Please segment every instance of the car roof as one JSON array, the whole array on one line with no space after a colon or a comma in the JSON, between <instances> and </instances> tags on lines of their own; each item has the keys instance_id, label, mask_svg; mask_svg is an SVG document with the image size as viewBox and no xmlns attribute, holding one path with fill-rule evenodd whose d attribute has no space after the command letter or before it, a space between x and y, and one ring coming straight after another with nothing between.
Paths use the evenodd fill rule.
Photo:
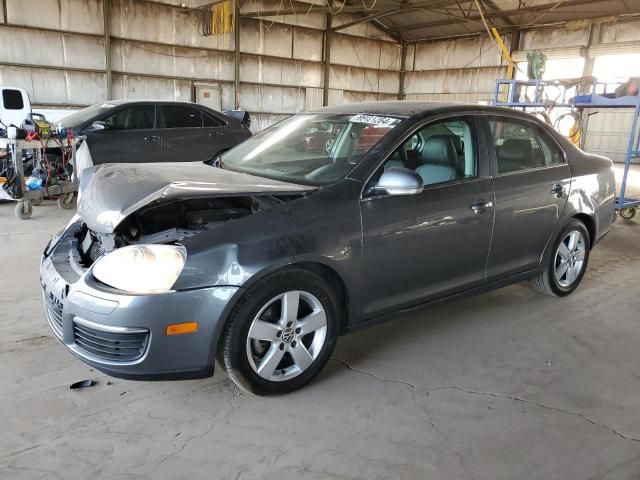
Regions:
<instances>
[{"instance_id":1,"label":"car roof","mask_svg":"<svg viewBox=\"0 0 640 480\"><path fill-rule=\"evenodd\" d=\"M124 100L111 100L100 102L101 104L116 105L132 104L141 103L158 103L181 104L186 104L191 105L202 106L194 102L186 101L165 100L159 99L132 99L128 100L126 99Z\"/></svg>"},{"instance_id":2,"label":"car roof","mask_svg":"<svg viewBox=\"0 0 640 480\"><path fill-rule=\"evenodd\" d=\"M311 111L315 113L358 114L362 113L404 117L410 117L419 114L429 112L434 113L444 112L467 111L471 109L482 112L500 114L506 114L520 117L529 120L535 119L532 115L507 108L468 103L438 102L416 101L374 101L370 102L354 103L324 107L317 109Z\"/></svg>"}]
</instances>

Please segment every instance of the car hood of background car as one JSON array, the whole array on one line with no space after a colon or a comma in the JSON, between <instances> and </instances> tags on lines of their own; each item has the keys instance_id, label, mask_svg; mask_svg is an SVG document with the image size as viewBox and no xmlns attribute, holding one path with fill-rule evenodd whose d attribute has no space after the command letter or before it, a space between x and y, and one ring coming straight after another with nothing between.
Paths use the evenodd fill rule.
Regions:
<instances>
[{"instance_id":1,"label":"car hood of background car","mask_svg":"<svg viewBox=\"0 0 640 480\"><path fill-rule=\"evenodd\" d=\"M279 194L312 191L315 187L289 183L213 167L200 162L176 162L157 164L104 164L84 170L80 182L80 191L78 201L78 213L91 230L101 233L111 233L123 219L148 204L165 199L226 196L237 194Z\"/></svg>"}]
</instances>

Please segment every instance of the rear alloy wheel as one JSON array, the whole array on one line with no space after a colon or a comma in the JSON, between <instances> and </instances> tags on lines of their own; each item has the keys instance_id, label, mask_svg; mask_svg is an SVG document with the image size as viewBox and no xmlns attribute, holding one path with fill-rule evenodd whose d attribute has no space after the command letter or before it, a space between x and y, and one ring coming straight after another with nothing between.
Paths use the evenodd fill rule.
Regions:
<instances>
[{"instance_id":1,"label":"rear alloy wheel","mask_svg":"<svg viewBox=\"0 0 640 480\"><path fill-rule=\"evenodd\" d=\"M586 253L585 239L582 233L577 230L572 230L560 243L556 252L554 263L554 273L555 279L559 285L565 288L571 287L575 282L583 270Z\"/></svg>"},{"instance_id":2,"label":"rear alloy wheel","mask_svg":"<svg viewBox=\"0 0 640 480\"><path fill-rule=\"evenodd\" d=\"M555 296L566 296L573 292L579 285L584 275L588 263L590 248L590 236L583 223L578 220L572 220L559 235L554 244L551 255L549 256L547 268L532 280L533 286L542 293Z\"/></svg>"},{"instance_id":3,"label":"rear alloy wheel","mask_svg":"<svg viewBox=\"0 0 640 480\"><path fill-rule=\"evenodd\" d=\"M302 387L320 371L328 359L336 342L338 309L335 294L322 278L311 272L299 269L290 269L275 273L258 282L247 290L232 313L223 333L218 359L232 380L246 391L260 395L286 393Z\"/></svg>"}]
</instances>

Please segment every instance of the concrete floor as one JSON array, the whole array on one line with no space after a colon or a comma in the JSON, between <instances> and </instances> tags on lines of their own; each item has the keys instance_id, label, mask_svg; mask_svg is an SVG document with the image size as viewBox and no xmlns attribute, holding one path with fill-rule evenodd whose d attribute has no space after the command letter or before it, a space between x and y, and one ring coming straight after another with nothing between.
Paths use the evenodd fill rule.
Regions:
<instances>
[{"instance_id":1,"label":"concrete floor","mask_svg":"<svg viewBox=\"0 0 640 480\"><path fill-rule=\"evenodd\" d=\"M399 318L391 322L341 338L333 358L317 380L299 392L281 398L259 398L240 393L220 370L211 380L146 383L110 379L74 359L55 341L43 318L38 281L38 259L46 240L71 216L50 203L36 209L30 221L15 221L11 204L0 205L0 236L3 333L0 342L0 401L2 422L0 438L0 479L129 479L163 478L252 479L523 479L639 479L640 467L640 222L616 223L613 231L592 254L589 272L578 292L566 299L553 299L538 294L521 284ZM99 381L95 387L71 391L70 383L89 378Z\"/></svg>"}]
</instances>

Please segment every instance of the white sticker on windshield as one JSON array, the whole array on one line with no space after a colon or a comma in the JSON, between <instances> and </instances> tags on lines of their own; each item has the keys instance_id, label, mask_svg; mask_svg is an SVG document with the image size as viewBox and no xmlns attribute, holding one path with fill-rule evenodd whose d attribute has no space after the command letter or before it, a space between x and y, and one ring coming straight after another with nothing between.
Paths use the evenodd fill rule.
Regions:
<instances>
[{"instance_id":1,"label":"white sticker on windshield","mask_svg":"<svg viewBox=\"0 0 640 480\"><path fill-rule=\"evenodd\" d=\"M359 114L351 117L350 122L357 123L362 123L371 125L382 126L390 127L396 125L399 121L399 119L391 117L387 117L374 115L364 114Z\"/></svg>"}]
</instances>

